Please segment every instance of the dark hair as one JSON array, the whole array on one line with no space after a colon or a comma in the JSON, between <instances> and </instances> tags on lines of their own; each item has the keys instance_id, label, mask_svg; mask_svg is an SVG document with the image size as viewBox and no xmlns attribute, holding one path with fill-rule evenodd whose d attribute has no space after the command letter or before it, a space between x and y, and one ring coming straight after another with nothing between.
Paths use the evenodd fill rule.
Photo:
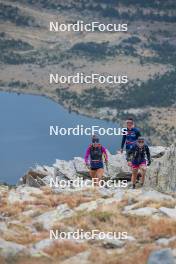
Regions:
<instances>
[{"instance_id":1,"label":"dark hair","mask_svg":"<svg viewBox=\"0 0 176 264\"><path fill-rule=\"evenodd\" d=\"M93 135L92 138L92 143L99 143L99 139L97 135Z\"/></svg>"},{"instance_id":2,"label":"dark hair","mask_svg":"<svg viewBox=\"0 0 176 264\"><path fill-rule=\"evenodd\" d=\"M131 118L127 118L127 120L129 120L133 122L134 122L134 119L130 117Z\"/></svg>"},{"instance_id":3,"label":"dark hair","mask_svg":"<svg viewBox=\"0 0 176 264\"><path fill-rule=\"evenodd\" d=\"M137 141L145 141L145 138L141 136L142 137L138 137Z\"/></svg>"}]
</instances>

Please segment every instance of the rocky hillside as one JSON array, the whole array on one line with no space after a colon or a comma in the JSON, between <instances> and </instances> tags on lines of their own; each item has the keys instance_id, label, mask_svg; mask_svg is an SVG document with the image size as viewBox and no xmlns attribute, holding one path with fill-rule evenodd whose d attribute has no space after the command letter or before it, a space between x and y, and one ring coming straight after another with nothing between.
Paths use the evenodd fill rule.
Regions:
<instances>
[{"instance_id":1,"label":"rocky hillside","mask_svg":"<svg viewBox=\"0 0 176 264\"><path fill-rule=\"evenodd\" d=\"M135 0L115 1L103 0L73 1L69 0L63 1L57 0L53 1L43 0L39 1L25 0L8 1L0 0L0 18L1 24L0 45L1 49L0 60L1 73L0 84L0 90L21 93L28 93L44 95L62 104L69 109L85 114L119 122L125 119L127 115L134 116L145 133L153 143L165 145L172 142L175 137L176 124L175 119L176 114L175 101L176 96L175 81L175 48L176 4L174 0L165 1L159 0L151 1ZM129 81L127 85L58 85L49 85L49 73L55 73L71 75L78 72L118 75L128 75ZM49 32L49 21L57 21L64 23L72 23L79 19L86 23L95 20L101 23L128 23L128 31L119 33L96 32L92 33L64 32L66 33Z\"/></svg>"},{"instance_id":2,"label":"rocky hillside","mask_svg":"<svg viewBox=\"0 0 176 264\"><path fill-rule=\"evenodd\" d=\"M72 181L79 179L83 179L83 182L88 181L89 185L89 174L83 158L77 157L70 161L56 160L55 164L51 167L45 166L38 166L32 170L28 171L26 175L20 179L19 184L26 184L29 186L34 187L49 186L51 178L56 182L56 179L59 179L59 182L63 180ZM147 171L145 185L147 187L153 188L159 191L169 193L176 192L176 163L175 159L176 155L176 146L173 145L169 148L160 146L154 147L150 147L152 162L150 166ZM105 168L104 180L109 180L113 181L124 180L124 179L128 181L131 179L131 170L127 164L125 154L120 154L112 155L108 152L109 162L108 168L109 169ZM59 192L65 191L59 186L55 189ZM73 185L71 185L69 190L75 189Z\"/></svg>"},{"instance_id":3,"label":"rocky hillside","mask_svg":"<svg viewBox=\"0 0 176 264\"><path fill-rule=\"evenodd\" d=\"M155 263L166 264L176 263L176 194L176 176L175 172L176 164L173 155L176 149L173 145L171 148L156 147L151 149L153 162L148 172L145 188L133 190L128 188L129 184L125 187L94 187L90 185L66 188L56 187L50 187L50 180L58 179L59 184L63 180L75 180L81 177L84 183L90 180L81 158L76 158L72 161L68 162L57 160L53 167L39 166L27 173L20 182L19 186L15 188L0 186L0 236L0 263L16 263L20 264L41 263L54 263L73 264L82 263L89 264L94 263L111 264L151 264ZM118 154L110 157L109 171L105 174L105 181L111 180L128 179L129 171L122 156ZM118 237L113 238L99 237L95 239L76 239L73 234L79 230L90 233L92 229L106 233L111 232L126 233L125 239ZM56 234L72 232L70 238L60 239ZM152 187L157 188L166 188L167 194L155 191ZM148 180L153 177L153 181L148 184ZM50 229L54 233L55 237L51 235Z\"/></svg>"},{"instance_id":4,"label":"rocky hillside","mask_svg":"<svg viewBox=\"0 0 176 264\"><path fill-rule=\"evenodd\" d=\"M173 144L165 153L161 158L155 160L150 168L148 169L146 177L146 186L151 187L157 188L159 190L163 192L167 192L171 191L176 192L176 158L175 160L176 154L176 148Z\"/></svg>"}]
</instances>

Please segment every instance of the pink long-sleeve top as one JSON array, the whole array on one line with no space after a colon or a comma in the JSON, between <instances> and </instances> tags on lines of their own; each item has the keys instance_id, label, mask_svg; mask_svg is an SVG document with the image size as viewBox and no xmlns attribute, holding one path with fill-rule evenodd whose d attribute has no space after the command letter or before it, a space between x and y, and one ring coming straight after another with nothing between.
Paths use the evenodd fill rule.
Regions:
<instances>
[{"instance_id":1,"label":"pink long-sleeve top","mask_svg":"<svg viewBox=\"0 0 176 264\"><path fill-rule=\"evenodd\" d=\"M86 153L84 158L86 165L88 162L90 154L90 150L92 145L90 144L86 151ZM108 162L108 157L107 152L105 148L105 147L102 146L102 154L104 157L106 162L107 160Z\"/></svg>"}]
</instances>

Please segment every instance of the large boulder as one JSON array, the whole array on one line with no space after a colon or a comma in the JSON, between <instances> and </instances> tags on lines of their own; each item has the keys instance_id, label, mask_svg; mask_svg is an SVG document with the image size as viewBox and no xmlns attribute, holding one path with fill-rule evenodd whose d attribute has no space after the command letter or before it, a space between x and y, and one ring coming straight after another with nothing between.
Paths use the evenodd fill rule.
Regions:
<instances>
[{"instance_id":1,"label":"large boulder","mask_svg":"<svg viewBox=\"0 0 176 264\"><path fill-rule=\"evenodd\" d=\"M81 175L82 176L87 178L89 175L89 171L87 167L85 165L84 159L79 157L75 157L73 161L74 167L77 173Z\"/></svg>"},{"instance_id":2,"label":"large boulder","mask_svg":"<svg viewBox=\"0 0 176 264\"><path fill-rule=\"evenodd\" d=\"M175 264L174 258L172 254L172 252L170 248L165 248L167 249L163 249L155 251L151 253L147 262L147 264L159 264L157 263L164 264Z\"/></svg>"},{"instance_id":3,"label":"large boulder","mask_svg":"<svg viewBox=\"0 0 176 264\"><path fill-rule=\"evenodd\" d=\"M150 187L158 189L159 191L168 192L176 192L176 145L172 145L171 147L166 150L164 155L161 157L154 160L153 161L151 165L148 169L147 171L145 185L146 187Z\"/></svg>"},{"instance_id":4,"label":"large boulder","mask_svg":"<svg viewBox=\"0 0 176 264\"><path fill-rule=\"evenodd\" d=\"M160 207L159 210L164 214L171 218L172 218L176 220L176 208L170 208L164 207Z\"/></svg>"},{"instance_id":5,"label":"large boulder","mask_svg":"<svg viewBox=\"0 0 176 264\"><path fill-rule=\"evenodd\" d=\"M30 202L35 201L35 196L34 198L33 194L38 194L38 195L42 194L42 191L33 187L25 186L22 185L15 189L10 190L8 194L8 200L9 204L13 204L19 202Z\"/></svg>"},{"instance_id":6,"label":"large boulder","mask_svg":"<svg viewBox=\"0 0 176 264\"><path fill-rule=\"evenodd\" d=\"M25 250L25 246L12 242L3 240L4 239L0 239L0 248L1 256L5 257L6 259L11 258L15 256L19 253Z\"/></svg>"},{"instance_id":7,"label":"large boulder","mask_svg":"<svg viewBox=\"0 0 176 264\"><path fill-rule=\"evenodd\" d=\"M54 224L63 219L68 218L72 216L74 212L69 208L67 204L62 204L58 206L57 207L57 208L53 210L46 212L36 218L35 218L34 222L36 223L40 223L43 227L43 228L48 230L51 229Z\"/></svg>"},{"instance_id":8,"label":"large boulder","mask_svg":"<svg viewBox=\"0 0 176 264\"><path fill-rule=\"evenodd\" d=\"M61 177L59 176L67 178L69 180L74 180L76 177L76 170L74 164L72 160L70 161L60 160L56 160L55 164L53 166L55 169L55 176Z\"/></svg>"},{"instance_id":9,"label":"large boulder","mask_svg":"<svg viewBox=\"0 0 176 264\"><path fill-rule=\"evenodd\" d=\"M52 167L44 166L37 166L32 170L29 171L22 179L22 183L34 187L39 187L41 186L50 185L50 180L56 180L56 176L58 184L61 180L68 181L74 181L80 177L85 180L90 177L89 172L85 164L84 159L79 157L75 157L74 159L69 161L61 160L56 160ZM108 168L105 167L104 177L107 181L108 179L115 180L123 180L121 179L130 180L131 178L131 168L127 164L125 151L123 154L119 153L113 155L108 152L109 162ZM150 147L151 155L153 157L154 161L151 166L147 175L151 175L153 176L148 178L148 185L154 187L158 179L157 172L158 174L158 166L161 167L162 169L163 164L159 165L164 159L164 166L162 170L164 172L164 167L171 166L167 161L169 159L168 155L169 149L159 146L154 147ZM174 179L170 179L172 176L169 177L169 182L173 182ZM62 192L62 188L57 188L58 191ZM166 172L163 177L165 181L166 177ZM172 156L169 162L174 158ZM173 175L174 171L170 174ZM170 155L173 156L172 152ZM150 179L152 178L152 182Z\"/></svg>"},{"instance_id":10,"label":"large boulder","mask_svg":"<svg viewBox=\"0 0 176 264\"><path fill-rule=\"evenodd\" d=\"M167 147L159 146L151 146L150 149L150 153L152 158L159 158L163 156L168 148Z\"/></svg>"},{"instance_id":11,"label":"large boulder","mask_svg":"<svg viewBox=\"0 0 176 264\"><path fill-rule=\"evenodd\" d=\"M131 170L129 166L127 165L125 153L121 154L119 153L115 155L110 155L112 154L108 153L109 161L108 176L112 179L121 179L126 178L124 179L129 179L131 175Z\"/></svg>"}]
</instances>

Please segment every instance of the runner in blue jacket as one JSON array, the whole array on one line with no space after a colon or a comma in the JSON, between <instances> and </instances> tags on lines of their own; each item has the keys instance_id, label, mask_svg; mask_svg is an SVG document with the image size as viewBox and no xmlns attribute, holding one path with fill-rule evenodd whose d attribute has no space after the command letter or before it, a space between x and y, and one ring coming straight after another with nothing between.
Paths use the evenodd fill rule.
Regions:
<instances>
[{"instance_id":1,"label":"runner in blue jacket","mask_svg":"<svg viewBox=\"0 0 176 264\"><path fill-rule=\"evenodd\" d=\"M121 153L123 153L124 145L126 148L126 158L129 166L131 166L130 155L129 151L130 151L134 144L136 144L137 140L141 135L141 134L138 128L134 127L134 122L132 118L130 118L126 121L127 125L127 133L125 136L124 134L122 138L121 149Z\"/></svg>"}]
</instances>

